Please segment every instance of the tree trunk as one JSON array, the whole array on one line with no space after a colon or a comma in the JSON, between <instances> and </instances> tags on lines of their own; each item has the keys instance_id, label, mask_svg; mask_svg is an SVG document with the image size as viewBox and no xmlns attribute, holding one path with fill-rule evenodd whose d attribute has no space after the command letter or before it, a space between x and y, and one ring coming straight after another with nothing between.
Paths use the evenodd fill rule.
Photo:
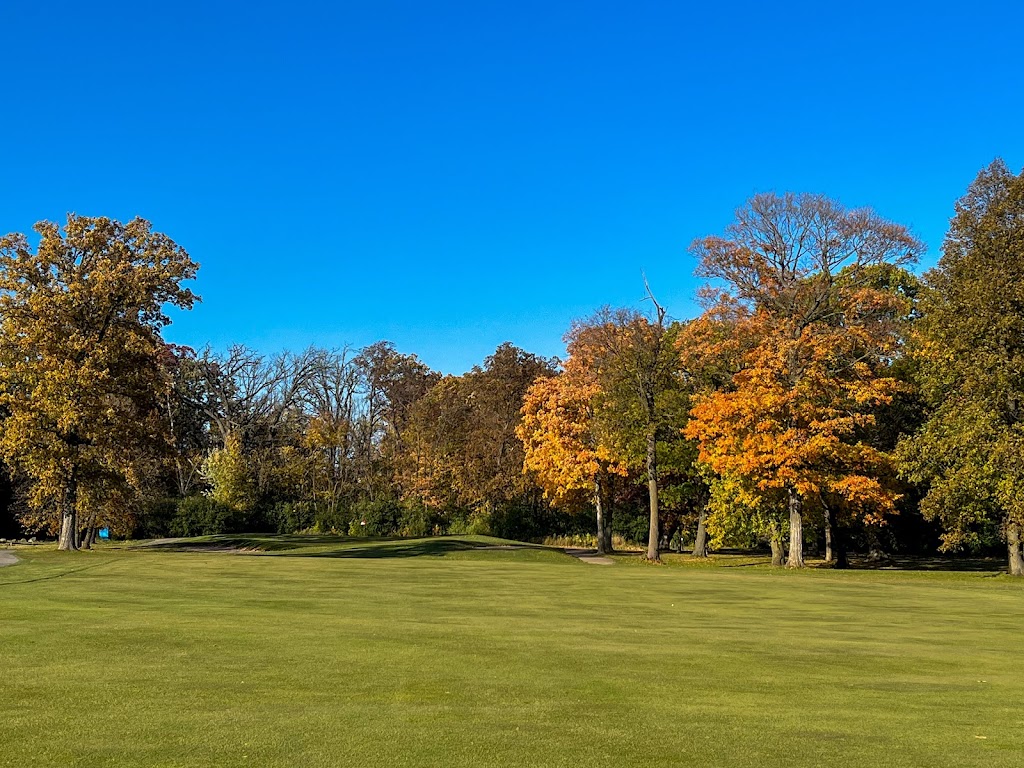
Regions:
<instances>
[{"instance_id":1,"label":"tree trunk","mask_svg":"<svg viewBox=\"0 0 1024 768\"><path fill-rule=\"evenodd\" d=\"M647 429L646 465L648 478L648 484L650 515L649 538L647 557L649 561L660 562L659 547L659 510L657 476L656 437L656 429L653 423Z\"/></svg>"},{"instance_id":2,"label":"tree trunk","mask_svg":"<svg viewBox=\"0 0 1024 768\"><path fill-rule=\"evenodd\" d=\"M836 524L833 529L832 535L835 561L834 568L839 569L847 569L849 565L847 547L847 540L842 527Z\"/></svg>"},{"instance_id":3,"label":"tree trunk","mask_svg":"<svg viewBox=\"0 0 1024 768\"><path fill-rule=\"evenodd\" d=\"M602 499L602 488L599 474L595 476L594 485L594 494L593 499L596 511L596 518L597 532L596 537L597 549L597 553L602 555L606 553L606 522L604 518L604 513Z\"/></svg>"},{"instance_id":4,"label":"tree trunk","mask_svg":"<svg viewBox=\"0 0 1024 768\"><path fill-rule=\"evenodd\" d=\"M80 549L90 549L94 539L94 533L95 513L89 515L80 538Z\"/></svg>"},{"instance_id":5,"label":"tree trunk","mask_svg":"<svg viewBox=\"0 0 1024 768\"><path fill-rule=\"evenodd\" d=\"M613 539L614 499L614 477L609 473L602 470L601 475L601 483L603 495L602 500L602 505L604 521L604 550L606 554L614 553Z\"/></svg>"},{"instance_id":6,"label":"tree trunk","mask_svg":"<svg viewBox=\"0 0 1024 768\"><path fill-rule=\"evenodd\" d=\"M660 530L659 537L659 551L671 550L671 542L680 526L680 522L679 515L670 512L667 516L667 520L665 525L660 525L660 514L659 517L659 526Z\"/></svg>"},{"instance_id":7,"label":"tree trunk","mask_svg":"<svg viewBox=\"0 0 1024 768\"><path fill-rule=\"evenodd\" d=\"M74 470L72 470L69 484L65 489L60 504L62 515L62 523L58 546L58 550L67 551L74 551L79 548L77 506L77 483Z\"/></svg>"},{"instance_id":8,"label":"tree trunk","mask_svg":"<svg viewBox=\"0 0 1024 768\"><path fill-rule=\"evenodd\" d=\"M1009 573L1013 576L1024 576L1024 551L1022 551L1022 539L1021 526L1017 523L1010 522L1007 526L1007 537L1009 560Z\"/></svg>"},{"instance_id":9,"label":"tree trunk","mask_svg":"<svg viewBox=\"0 0 1024 768\"><path fill-rule=\"evenodd\" d=\"M706 525L707 509L707 505L702 505L699 513L698 524L692 555L695 557L707 558L708 554Z\"/></svg>"},{"instance_id":10,"label":"tree trunk","mask_svg":"<svg viewBox=\"0 0 1024 768\"><path fill-rule=\"evenodd\" d=\"M833 563L832 535L833 527L833 514L831 509L826 505L824 508L824 525L825 547L824 559L826 563Z\"/></svg>"},{"instance_id":11,"label":"tree trunk","mask_svg":"<svg viewBox=\"0 0 1024 768\"><path fill-rule=\"evenodd\" d=\"M792 568L799 568L804 566L803 549L802 508L802 500L794 489L789 489L789 498L790 535L788 560L786 566Z\"/></svg>"},{"instance_id":12,"label":"tree trunk","mask_svg":"<svg viewBox=\"0 0 1024 768\"><path fill-rule=\"evenodd\" d=\"M77 517L75 509L73 507L69 510L65 510L62 516L62 522L58 546L58 550L67 551L73 551L78 549L77 536Z\"/></svg>"},{"instance_id":13,"label":"tree trunk","mask_svg":"<svg viewBox=\"0 0 1024 768\"><path fill-rule=\"evenodd\" d=\"M781 539L777 535L773 535L770 541L772 556L772 567L782 567L784 559L783 554L784 551Z\"/></svg>"}]
</instances>

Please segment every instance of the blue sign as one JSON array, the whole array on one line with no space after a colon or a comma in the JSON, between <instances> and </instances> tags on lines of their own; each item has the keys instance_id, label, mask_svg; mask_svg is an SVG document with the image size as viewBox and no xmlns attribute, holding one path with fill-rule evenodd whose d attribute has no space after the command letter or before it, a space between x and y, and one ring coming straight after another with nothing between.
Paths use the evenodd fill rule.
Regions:
<instances>
[{"instance_id":1,"label":"blue sign","mask_svg":"<svg viewBox=\"0 0 1024 768\"><path fill-rule=\"evenodd\" d=\"M101 528L98 533L100 539L109 539L109 528Z\"/></svg>"}]
</instances>

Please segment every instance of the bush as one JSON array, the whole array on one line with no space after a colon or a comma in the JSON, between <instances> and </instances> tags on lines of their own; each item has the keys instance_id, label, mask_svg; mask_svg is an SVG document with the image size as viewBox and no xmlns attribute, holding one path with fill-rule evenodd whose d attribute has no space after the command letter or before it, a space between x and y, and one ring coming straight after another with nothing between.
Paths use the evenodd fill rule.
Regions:
<instances>
[{"instance_id":1,"label":"bush","mask_svg":"<svg viewBox=\"0 0 1024 768\"><path fill-rule=\"evenodd\" d=\"M138 539L161 538L171 535L172 524L177 514L180 499L172 497L149 500L144 502L135 518L134 528L131 533L132 537Z\"/></svg>"},{"instance_id":2,"label":"bush","mask_svg":"<svg viewBox=\"0 0 1024 768\"><path fill-rule=\"evenodd\" d=\"M314 513L313 529L318 533L348 535L352 516L351 510L338 505L330 507L325 506L317 508Z\"/></svg>"},{"instance_id":3,"label":"bush","mask_svg":"<svg viewBox=\"0 0 1024 768\"><path fill-rule=\"evenodd\" d=\"M513 502L494 508L489 517L489 527L494 536L515 540L540 542L547 536L568 536L591 533L595 525L592 514L578 513L559 508L553 507L546 503L533 503L524 501L517 503Z\"/></svg>"},{"instance_id":4,"label":"bush","mask_svg":"<svg viewBox=\"0 0 1024 768\"><path fill-rule=\"evenodd\" d=\"M625 540L646 546L649 535L650 520L648 511L642 508L632 509L615 509L612 522L613 532L622 536Z\"/></svg>"},{"instance_id":5,"label":"bush","mask_svg":"<svg viewBox=\"0 0 1024 768\"><path fill-rule=\"evenodd\" d=\"M398 533L402 512L402 506L394 499L382 499L374 501L364 500L356 503L352 508L353 516L349 525L349 535L360 536L390 536Z\"/></svg>"},{"instance_id":6,"label":"bush","mask_svg":"<svg viewBox=\"0 0 1024 768\"><path fill-rule=\"evenodd\" d=\"M400 536L415 537L422 537L431 535L441 528L442 522L438 513L421 505L407 505L402 507L398 532Z\"/></svg>"},{"instance_id":7,"label":"bush","mask_svg":"<svg viewBox=\"0 0 1024 768\"><path fill-rule=\"evenodd\" d=\"M210 497L198 495L184 498L178 502L175 517L171 520L170 533L174 536L186 537L243 532L247 527L248 515L242 511L216 501Z\"/></svg>"},{"instance_id":8,"label":"bush","mask_svg":"<svg viewBox=\"0 0 1024 768\"><path fill-rule=\"evenodd\" d=\"M540 542L547 546L570 548L597 549L596 534L574 534L562 536L547 536ZM613 535L612 546L615 551L635 551L643 548L633 542L627 541L618 535Z\"/></svg>"},{"instance_id":9,"label":"bush","mask_svg":"<svg viewBox=\"0 0 1024 768\"><path fill-rule=\"evenodd\" d=\"M491 514L485 510L472 511L468 516L457 516L452 519L449 526L449 533L459 535L491 535L492 531L491 524Z\"/></svg>"},{"instance_id":10,"label":"bush","mask_svg":"<svg viewBox=\"0 0 1024 768\"><path fill-rule=\"evenodd\" d=\"M319 521L311 505L305 502L277 502L267 510L266 517L267 526L274 532L282 534L289 534L309 530Z\"/></svg>"}]
</instances>

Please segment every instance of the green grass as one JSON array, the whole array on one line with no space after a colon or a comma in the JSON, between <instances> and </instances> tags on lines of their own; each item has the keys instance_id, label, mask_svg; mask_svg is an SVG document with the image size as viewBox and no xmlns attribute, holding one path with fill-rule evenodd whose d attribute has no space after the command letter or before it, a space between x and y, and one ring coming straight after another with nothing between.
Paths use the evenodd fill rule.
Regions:
<instances>
[{"instance_id":1,"label":"green grass","mask_svg":"<svg viewBox=\"0 0 1024 768\"><path fill-rule=\"evenodd\" d=\"M238 537L189 543L190 547L258 546L264 553L111 548L69 555L38 547L16 550L23 563L0 569L0 766L613 766L1019 766L1024 764L1024 585L993 573L778 571L763 566L758 558L727 558L699 567L641 567L626 557L611 567L585 564L548 548L492 549L503 542L475 537L373 541L310 537Z\"/></svg>"}]
</instances>

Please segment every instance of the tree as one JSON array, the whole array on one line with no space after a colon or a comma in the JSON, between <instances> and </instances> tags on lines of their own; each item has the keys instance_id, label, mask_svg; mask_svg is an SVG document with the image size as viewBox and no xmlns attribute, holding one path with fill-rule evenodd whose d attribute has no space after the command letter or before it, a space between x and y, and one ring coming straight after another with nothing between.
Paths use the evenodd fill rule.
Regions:
<instances>
[{"instance_id":1,"label":"tree","mask_svg":"<svg viewBox=\"0 0 1024 768\"><path fill-rule=\"evenodd\" d=\"M166 421L166 428L171 443L170 472L173 481L167 485L180 497L188 496L202 479L201 471L204 461L210 450L210 434L205 397L205 383L195 353L191 348L167 343L159 356L164 379L164 389L161 399L161 408Z\"/></svg>"},{"instance_id":2,"label":"tree","mask_svg":"<svg viewBox=\"0 0 1024 768\"><path fill-rule=\"evenodd\" d=\"M526 352L505 342L479 366L462 376L445 376L412 406L405 430L407 447L415 465L409 468L403 484L407 498L425 506L457 513L470 513L481 529L488 528L487 520L497 512L515 513L515 508L535 508L540 500L540 489L523 473L524 447L516 434L526 393L537 379L555 375L555 362Z\"/></svg>"},{"instance_id":3,"label":"tree","mask_svg":"<svg viewBox=\"0 0 1024 768\"><path fill-rule=\"evenodd\" d=\"M307 498L323 513L335 514L344 501L355 502L357 479L355 461L356 445L355 426L358 408L359 373L347 348L324 354L303 387L301 398L308 417L302 440L310 459L306 490Z\"/></svg>"},{"instance_id":4,"label":"tree","mask_svg":"<svg viewBox=\"0 0 1024 768\"><path fill-rule=\"evenodd\" d=\"M311 348L299 354L285 352L268 357L241 345L233 345L223 354L217 354L208 349L204 350L197 363L205 386L201 401L210 423L223 444L232 434L239 434L249 448L254 443L271 440L276 429L299 404L301 393L318 367L322 365L324 352Z\"/></svg>"},{"instance_id":5,"label":"tree","mask_svg":"<svg viewBox=\"0 0 1024 768\"><path fill-rule=\"evenodd\" d=\"M626 475L628 470L614 451L599 413L600 391L595 375L571 355L564 371L558 375L537 379L527 392L517 433L525 448L524 470L532 473L555 505L571 504L579 495L590 496L596 515L597 549L602 555L613 550L610 508L610 479L613 474Z\"/></svg>"},{"instance_id":6,"label":"tree","mask_svg":"<svg viewBox=\"0 0 1024 768\"><path fill-rule=\"evenodd\" d=\"M718 316L729 315L738 343L731 353L739 357L739 368L726 388L699 398L686 434L700 441L702 461L722 476L746 481L751 492L783 491L788 503L790 544L787 566L802 567L804 506L824 490L835 493L873 518L892 509L893 497L876 479L885 457L862 439L862 431L874 422L871 409L890 400L897 382L880 374L881 367L897 350L899 336L895 329L897 296L874 286L879 268L912 263L923 248L905 227L884 220L868 209L850 210L820 195L760 194L739 209L724 235L696 240L690 250L700 259L698 273L719 282L720 289L708 288L704 295L716 298Z\"/></svg>"},{"instance_id":7,"label":"tree","mask_svg":"<svg viewBox=\"0 0 1024 768\"><path fill-rule=\"evenodd\" d=\"M357 421L357 442L364 487L368 489L371 495L391 495L396 488L397 472L404 451L403 434L412 407L440 379L440 375L432 371L415 356L399 353L391 342L383 341L372 344L360 351L353 361L358 377L361 404Z\"/></svg>"},{"instance_id":8,"label":"tree","mask_svg":"<svg viewBox=\"0 0 1024 768\"><path fill-rule=\"evenodd\" d=\"M76 549L79 544L79 515L84 513L91 528L113 512L110 502L139 487L144 461L168 446L158 405L164 388L158 356L163 346L159 331L170 322L162 309L167 305L189 309L197 297L180 283L195 276L198 265L167 236L153 231L149 222L138 218L125 224L109 219L71 215L63 229L50 221L36 224L40 245L34 250L24 235L12 234L0 239L0 404L8 412L0 436L0 455L30 482L29 504L60 532L59 549Z\"/></svg>"},{"instance_id":9,"label":"tree","mask_svg":"<svg viewBox=\"0 0 1024 768\"><path fill-rule=\"evenodd\" d=\"M928 485L920 507L927 518L939 520L943 524L942 549L978 548L1003 537L1007 543L1010 574L1024 576L1024 496L1020 491L1024 478L1024 174L1014 175L1000 159L981 171L957 205L937 268L928 273L913 348L918 367L918 380L931 412L922 429L899 446L903 472L911 480Z\"/></svg>"},{"instance_id":10,"label":"tree","mask_svg":"<svg viewBox=\"0 0 1024 768\"><path fill-rule=\"evenodd\" d=\"M787 566L803 566L802 546L805 506L823 494L833 494L875 521L894 510L895 496L877 479L886 473L887 456L863 440L863 431L875 422L871 408L890 400L898 382L881 376L868 363L849 364L860 352L844 328L834 334L789 340L767 333L764 340L746 355L746 367L734 376L731 388L704 397L694 406L687 434L701 443L700 459L722 477L745 480L752 498L750 508L763 508L764 493L782 492L789 508L790 548ZM794 382L788 374L795 359L802 375Z\"/></svg>"},{"instance_id":11,"label":"tree","mask_svg":"<svg viewBox=\"0 0 1024 768\"><path fill-rule=\"evenodd\" d=\"M361 501L401 498L406 465L414 462L404 433L413 407L441 377L412 355L400 354L389 341L374 343L352 355L348 349L322 353L299 394L307 419L302 442L309 453L308 494L321 509L335 511L344 503L349 506Z\"/></svg>"},{"instance_id":12,"label":"tree","mask_svg":"<svg viewBox=\"0 0 1024 768\"><path fill-rule=\"evenodd\" d=\"M246 501L240 505L227 504L240 511L251 511L284 495L294 493L287 487L302 483L294 475L302 473L294 461L296 448L306 427L307 414L303 410L303 394L316 371L325 365L325 352L312 347L298 354L288 352L267 356L240 345L234 345L221 355L205 349L198 359L197 365L202 384L198 405L209 422L213 438L204 465L204 474L214 496L223 496Z\"/></svg>"},{"instance_id":13,"label":"tree","mask_svg":"<svg viewBox=\"0 0 1024 768\"><path fill-rule=\"evenodd\" d=\"M601 409L620 422L613 431L622 436L624 443L614 448L627 457L635 448L633 436L641 435L643 463L648 489L649 525L647 560L660 561L659 550L660 536L658 454L659 432L665 432L665 395L676 387L677 349L666 322L666 311L649 295L655 309L653 318L629 309L603 309L589 319L574 324L567 337L571 353L593 371L603 402Z\"/></svg>"}]
</instances>

